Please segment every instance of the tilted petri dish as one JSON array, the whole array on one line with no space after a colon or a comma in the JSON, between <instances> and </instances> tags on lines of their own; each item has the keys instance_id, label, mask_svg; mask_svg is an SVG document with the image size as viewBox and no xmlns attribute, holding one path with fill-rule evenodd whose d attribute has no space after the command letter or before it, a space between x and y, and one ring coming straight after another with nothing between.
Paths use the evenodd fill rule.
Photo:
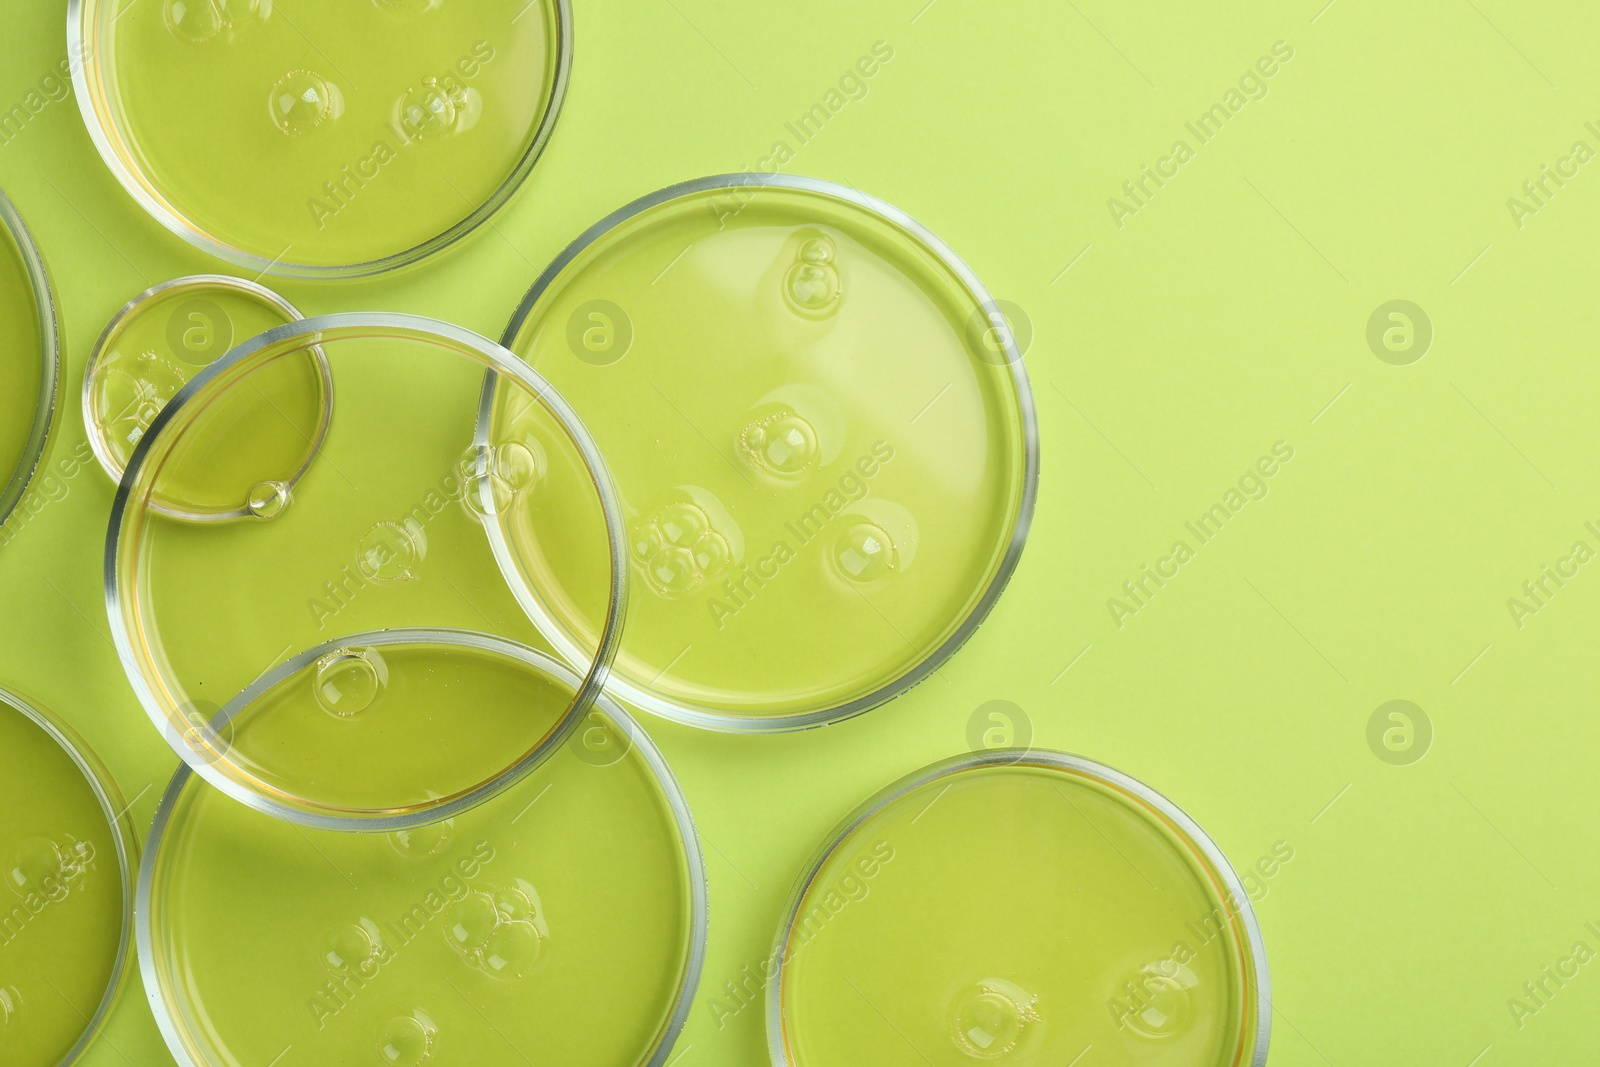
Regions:
<instances>
[{"instance_id":1,"label":"tilted petri dish","mask_svg":"<svg viewBox=\"0 0 1600 1067\"><path fill-rule=\"evenodd\" d=\"M218 789L258 809L315 826L383 831L442 819L507 787L550 755L596 697L614 652L625 602L625 551L619 506L593 441L559 395L508 352L468 330L413 316L354 314L299 320L244 342L200 372L157 414L131 455L113 504L105 557L106 608L125 672L152 721L187 764ZM481 523L521 512L538 517L552 583L543 593L584 621L586 638L554 651L584 682L571 691L519 648L553 651L507 590ZM474 442L482 376L492 370L524 401L522 431L492 447ZM248 706L248 728L219 733L211 725L225 708L231 722ZM473 638L442 642L439 632L473 632ZM327 418L324 376L338 401Z\"/></svg>"},{"instance_id":2,"label":"tilted petri dish","mask_svg":"<svg viewBox=\"0 0 1600 1067\"><path fill-rule=\"evenodd\" d=\"M138 945L147 995L171 1052L184 1067L231 1067L236 1064L490 1064L559 1063L566 1067L657 1067L667 1062L700 976L708 921L703 863L689 811L662 757L620 709L603 696L561 752L507 792L448 821L386 834L352 834L300 828L234 803L180 767L158 810L139 880Z\"/></svg>"},{"instance_id":3,"label":"tilted petri dish","mask_svg":"<svg viewBox=\"0 0 1600 1067\"><path fill-rule=\"evenodd\" d=\"M503 340L563 392L593 430L624 500L633 581L626 635L613 670L612 692L642 709L697 726L730 730L790 729L840 719L878 705L922 679L964 643L993 605L1018 560L1032 513L1039 464L1032 403L1019 347L999 307L955 254L904 213L853 190L811 179L745 174L700 180L664 190L623 208L583 234L533 285ZM538 529L503 520L488 526L511 585L557 647L587 640L585 630L537 591L545 584ZM518 431L517 397L488 378L481 417L486 442Z\"/></svg>"},{"instance_id":4,"label":"tilted petri dish","mask_svg":"<svg viewBox=\"0 0 1600 1067\"><path fill-rule=\"evenodd\" d=\"M98 759L65 725L19 696L0 689L0 871L0 1027L0 1060L15 1067L55 1067L76 1061L93 1040L120 991L131 941L135 844L123 801Z\"/></svg>"},{"instance_id":5,"label":"tilted petri dish","mask_svg":"<svg viewBox=\"0 0 1600 1067\"><path fill-rule=\"evenodd\" d=\"M158 412L199 371L239 342L302 317L292 304L259 283L224 275L197 275L161 283L136 296L110 320L92 350L83 376L82 407L89 443L101 467L118 482L133 451ZM319 354L308 355L308 370L322 379L323 420L306 445L302 469L289 479L293 483L315 453L332 410L332 385ZM181 508L170 512L183 518ZM186 516L204 520L204 514Z\"/></svg>"},{"instance_id":6,"label":"tilted petri dish","mask_svg":"<svg viewBox=\"0 0 1600 1067\"><path fill-rule=\"evenodd\" d=\"M564 96L572 50L571 16L566 0L360 0L332 4L300 0L150 0L132 6L111 0L71 0L68 9L69 56L81 111L103 159L134 198L163 225L203 250L254 271L306 277L368 275L410 263L462 237L504 204L530 172L553 127Z\"/></svg>"},{"instance_id":7,"label":"tilted petri dish","mask_svg":"<svg viewBox=\"0 0 1600 1067\"><path fill-rule=\"evenodd\" d=\"M1259 1067L1266 1062L1271 1013L1267 962L1248 895L1216 845L1174 804L1124 774L1076 757L1044 751L1000 750L939 763L894 784L848 817L812 862L791 896L769 963L768 1036L772 1062L781 1067L839 1067L861 1063L961 1067L983 1062L1022 1065L1067 1064L1091 1048L1094 1062L1169 1067Z\"/></svg>"},{"instance_id":8,"label":"tilted petri dish","mask_svg":"<svg viewBox=\"0 0 1600 1067\"><path fill-rule=\"evenodd\" d=\"M60 365L57 313L44 264L24 223L11 201L0 191L0 523L4 522L21 500L43 456L54 418Z\"/></svg>"}]
</instances>

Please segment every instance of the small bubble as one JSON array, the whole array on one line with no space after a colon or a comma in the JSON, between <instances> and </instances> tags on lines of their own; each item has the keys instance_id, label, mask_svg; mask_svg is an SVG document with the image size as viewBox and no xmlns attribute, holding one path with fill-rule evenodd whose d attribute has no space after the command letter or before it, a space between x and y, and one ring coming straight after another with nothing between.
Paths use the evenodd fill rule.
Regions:
<instances>
[{"instance_id":1,"label":"small bubble","mask_svg":"<svg viewBox=\"0 0 1600 1067\"><path fill-rule=\"evenodd\" d=\"M663 542L659 531L652 522L638 531L633 539L633 554L642 562L647 561L663 548Z\"/></svg>"},{"instance_id":2,"label":"small bubble","mask_svg":"<svg viewBox=\"0 0 1600 1067\"><path fill-rule=\"evenodd\" d=\"M882 527L870 522L857 522L841 532L834 545L834 560L842 574L854 581L864 583L874 581L888 575L895 568L895 554L892 539Z\"/></svg>"},{"instance_id":3,"label":"small bubble","mask_svg":"<svg viewBox=\"0 0 1600 1067\"><path fill-rule=\"evenodd\" d=\"M282 132L289 135L300 135L339 117L343 110L343 98L338 88L321 75L305 70L294 70L283 76L273 87L269 97L269 109L273 120Z\"/></svg>"},{"instance_id":4,"label":"small bubble","mask_svg":"<svg viewBox=\"0 0 1600 1067\"><path fill-rule=\"evenodd\" d=\"M416 568L425 553L425 542L420 536L420 527L414 534L411 523L404 525L388 521L375 524L363 538L358 548L358 566L364 577L376 581L405 581L416 577Z\"/></svg>"},{"instance_id":5,"label":"small bubble","mask_svg":"<svg viewBox=\"0 0 1600 1067\"><path fill-rule=\"evenodd\" d=\"M166 23L170 31L181 39L195 43L205 43L230 28L224 12L214 0L166 0L164 7Z\"/></svg>"},{"instance_id":6,"label":"small bubble","mask_svg":"<svg viewBox=\"0 0 1600 1067\"><path fill-rule=\"evenodd\" d=\"M510 887L498 891L494 897L497 910L504 919L515 921L534 921L537 915L536 893L531 885L520 879Z\"/></svg>"},{"instance_id":7,"label":"small bubble","mask_svg":"<svg viewBox=\"0 0 1600 1067\"><path fill-rule=\"evenodd\" d=\"M520 492L533 484L539 474L537 461L532 451L526 446L517 442L508 442L497 447L494 451L493 469L514 491Z\"/></svg>"},{"instance_id":8,"label":"small bubble","mask_svg":"<svg viewBox=\"0 0 1600 1067\"><path fill-rule=\"evenodd\" d=\"M500 912L494 899L489 893L473 892L458 904L446 935L451 944L471 962L476 964L480 961L483 948L500 922Z\"/></svg>"},{"instance_id":9,"label":"small bubble","mask_svg":"<svg viewBox=\"0 0 1600 1067\"><path fill-rule=\"evenodd\" d=\"M361 923L350 923L331 930L325 936L321 958L324 968L336 975L369 977L373 971L373 965L383 954L382 938L376 927L365 920Z\"/></svg>"},{"instance_id":10,"label":"small bubble","mask_svg":"<svg viewBox=\"0 0 1600 1067\"><path fill-rule=\"evenodd\" d=\"M683 546L690 545L706 533L710 526L709 518L701 508L688 502L670 505L659 514L657 524L669 544Z\"/></svg>"},{"instance_id":11,"label":"small bubble","mask_svg":"<svg viewBox=\"0 0 1600 1067\"><path fill-rule=\"evenodd\" d=\"M493 976L509 979L521 978L533 969L542 955L543 937L533 923L528 921L504 921L496 929L484 947L483 966Z\"/></svg>"},{"instance_id":12,"label":"small bubble","mask_svg":"<svg viewBox=\"0 0 1600 1067\"><path fill-rule=\"evenodd\" d=\"M727 563L731 561L731 549L726 539L720 534L714 531L709 531L696 541L691 551L696 569L703 575L712 573Z\"/></svg>"},{"instance_id":13,"label":"small bubble","mask_svg":"<svg viewBox=\"0 0 1600 1067\"><path fill-rule=\"evenodd\" d=\"M6 986L0 986L0 1033L4 1033L21 1006L21 994L14 987Z\"/></svg>"},{"instance_id":14,"label":"small bubble","mask_svg":"<svg viewBox=\"0 0 1600 1067\"><path fill-rule=\"evenodd\" d=\"M374 648L345 648L328 653L318 660L315 668L314 693L318 704L330 714L342 719L349 719L372 707L379 700L388 681L387 665L382 656Z\"/></svg>"},{"instance_id":15,"label":"small bubble","mask_svg":"<svg viewBox=\"0 0 1600 1067\"><path fill-rule=\"evenodd\" d=\"M662 590L672 595L680 595L694 589L701 582L701 574L695 564L693 553L687 547L669 546L655 556L650 569L650 573Z\"/></svg>"},{"instance_id":16,"label":"small bubble","mask_svg":"<svg viewBox=\"0 0 1600 1067\"><path fill-rule=\"evenodd\" d=\"M1177 1034L1187 1027L1194 1014L1191 992L1199 983L1198 977L1191 969L1175 960L1169 959L1146 965L1136 977L1124 986L1122 992L1132 1010L1123 1016L1128 1026L1137 1033L1150 1038L1165 1038Z\"/></svg>"},{"instance_id":17,"label":"small bubble","mask_svg":"<svg viewBox=\"0 0 1600 1067\"><path fill-rule=\"evenodd\" d=\"M376 1050L380 1060L393 1067L419 1067L431 1059L434 1053L438 1032L437 1026L429 1016L420 1010L415 1010L411 1014L392 1018L380 1029L376 1044Z\"/></svg>"},{"instance_id":18,"label":"small bubble","mask_svg":"<svg viewBox=\"0 0 1600 1067\"><path fill-rule=\"evenodd\" d=\"M740 442L743 453L758 468L785 475L798 474L816 465L820 457L818 438L815 429L806 419L791 411L785 411L753 421L741 433Z\"/></svg>"},{"instance_id":19,"label":"small bubble","mask_svg":"<svg viewBox=\"0 0 1600 1067\"><path fill-rule=\"evenodd\" d=\"M507 513L518 493L534 481L537 474L537 462L527 447L514 443L498 447L478 442L464 452L458 466L464 484L463 501L470 511L480 519L492 518Z\"/></svg>"},{"instance_id":20,"label":"small bubble","mask_svg":"<svg viewBox=\"0 0 1600 1067\"><path fill-rule=\"evenodd\" d=\"M264 520L271 520L282 514L291 502L292 490L287 483L275 481L263 481L252 487L247 496L246 505L252 516Z\"/></svg>"},{"instance_id":21,"label":"small bubble","mask_svg":"<svg viewBox=\"0 0 1600 1067\"><path fill-rule=\"evenodd\" d=\"M837 307L842 295L842 285L835 261L835 246L827 236L817 235L805 241L801 246L785 278L784 295L792 309L809 317L818 317L829 314Z\"/></svg>"},{"instance_id":22,"label":"small bubble","mask_svg":"<svg viewBox=\"0 0 1600 1067\"><path fill-rule=\"evenodd\" d=\"M413 137L419 138L449 132L456 125L458 114L457 104L441 85L436 77L424 78L420 85L412 88L401 98L398 107L401 126Z\"/></svg>"},{"instance_id":23,"label":"small bubble","mask_svg":"<svg viewBox=\"0 0 1600 1067\"><path fill-rule=\"evenodd\" d=\"M53 841L42 837L35 837L21 841L4 870L5 881L17 896L24 899L35 895L56 899L63 895L67 885L69 858Z\"/></svg>"},{"instance_id":24,"label":"small bubble","mask_svg":"<svg viewBox=\"0 0 1600 1067\"><path fill-rule=\"evenodd\" d=\"M951 1014L952 1038L958 1049L969 1057L977 1059L999 1059L1016 1050L1021 1042L1028 1024L1039 1019L1033 1007L1035 998L1013 983L991 979L966 990L956 1001Z\"/></svg>"}]
</instances>

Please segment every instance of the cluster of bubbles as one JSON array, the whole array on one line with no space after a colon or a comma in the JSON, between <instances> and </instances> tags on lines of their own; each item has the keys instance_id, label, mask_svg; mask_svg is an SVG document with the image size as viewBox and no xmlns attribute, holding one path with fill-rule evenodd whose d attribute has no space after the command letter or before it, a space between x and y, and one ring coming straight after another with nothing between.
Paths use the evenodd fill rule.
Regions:
<instances>
[{"instance_id":1,"label":"cluster of bubbles","mask_svg":"<svg viewBox=\"0 0 1600 1067\"><path fill-rule=\"evenodd\" d=\"M318 705L325 711L336 718L348 720L376 706L389 682L389 671L385 658L373 647L346 647L329 652L316 661L313 680L313 692Z\"/></svg>"},{"instance_id":2,"label":"cluster of bubbles","mask_svg":"<svg viewBox=\"0 0 1600 1067\"><path fill-rule=\"evenodd\" d=\"M19 898L27 899L35 896L57 901L65 898L73 885L85 875L93 864L95 853L93 845L68 836L62 843L43 837L33 837L23 840L13 853L3 872L5 882Z\"/></svg>"},{"instance_id":3,"label":"cluster of bubbles","mask_svg":"<svg viewBox=\"0 0 1600 1067\"><path fill-rule=\"evenodd\" d=\"M458 466L463 488L462 498L468 509L481 518L491 518L505 514L519 495L531 487L539 477L538 462L533 452L525 445L518 442L498 444L476 443L464 452Z\"/></svg>"},{"instance_id":4,"label":"cluster of bubbles","mask_svg":"<svg viewBox=\"0 0 1600 1067\"><path fill-rule=\"evenodd\" d=\"M756 468L776 475L793 476L814 468L820 459L820 447L816 430L806 419L791 410L784 410L760 418L747 425L740 433L739 444L742 453Z\"/></svg>"},{"instance_id":5,"label":"cluster of bubbles","mask_svg":"<svg viewBox=\"0 0 1600 1067\"><path fill-rule=\"evenodd\" d=\"M820 235L803 242L786 276L784 287L784 295L791 308L808 317L823 317L835 311L842 298L842 283L835 262L836 249L831 239Z\"/></svg>"},{"instance_id":6,"label":"cluster of bubbles","mask_svg":"<svg viewBox=\"0 0 1600 1067\"><path fill-rule=\"evenodd\" d=\"M140 441L159 412L187 383L188 377L184 370L171 361L161 357L153 350L145 350L108 368L98 385L97 408L101 413L107 437L124 442L130 448Z\"/></svg>"},{"instance_id":7,"label":"cluster of bubbles","mask_svg":"<svg viewBox=\"0 0 1600 1067\"><path fill-rule=\"evenodd\" d=\"M1040 1017L1034 1006L1037 998L1012 982L991 978L981 981L963 991L955 1000L950 1013L951 1036L957 1048L971 1058L994 1060L1016 1051L1026 1035L1029 1024L1037 1022Z\"/></svg>"},{"instance_id":8,"label":"cluster of bubbles","mask_svg":"<svg viewBox=\"0 0 1600 1067\"><path fill-rule=\"evenodd\" d=\"M481 116L483 108L482 94L452 77L428 76L402 96L397 105L396 122L412 138L424 138L450 133L460 133L472 128Z\"/></svg>"},{"instance_id":9,"label":"cluster of bubbles","mask_svg":"<svg viewBox=\"0 0 1600 1067\"><path fill-rule=\"evenodd\" d=\"M220 37L229 37L248 20L255 18L263 19L271 15L271 0L165 0L164 11L167 26L173 34L183 40L194 43L204 43Z\"/></svg>"},{"instance_id":10,"label":"cluster of bubbles","mask_svg":"<svg viewBox=\"0 0 1600 1067\"><path fill-rule=\"evenodd\" d=\"M533 886L525 880L517 879L508 886L495 890L475 890L461 901L446 934L451 944L468 964L498 978L517 979L529 973L542 958L548 930L538 895Z\"/></svg>"},{"instance_id":11,"label":"cluster of bubbles","mask_svg":"<svg viewBox=\"0 0 1600 1067\"><path fill-rule=\"evenodd\" d=\"M710 517L704 509L691 501L677 501L666 505L639 526L633 539L632 554L658 595L671 598L684 596L702 586L732 559L732 550L726 538L713 528Z\"/></svg>"}]
</instances>

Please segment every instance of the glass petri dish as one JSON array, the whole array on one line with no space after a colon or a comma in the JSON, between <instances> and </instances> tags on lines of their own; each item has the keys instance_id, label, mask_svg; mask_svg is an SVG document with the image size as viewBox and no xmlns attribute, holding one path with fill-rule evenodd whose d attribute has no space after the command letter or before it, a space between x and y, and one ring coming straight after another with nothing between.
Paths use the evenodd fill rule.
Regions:
<instances>
[{"instance_id":1,"label":"glass petri dish","mask_svg":"<svg viewBox=\"0 0 1600 1067\"><path fill-rule=\"evenodd\" d=\"M44 265L27 228L11 201L0 191L0 524L4 522L19 504L43 456L54 418L60 363L57 313Z\"/></svg>"},{"instance_id":2,"label":"glass petri dish","mask_svg":"<svg viewBox=\"0 0 1600 1067\"><path fill-rule=\"evenodd\" d=\"M620 510L596 448L562 398L508 352L467 330L412 316L356 314L296 321L244 342L197 374L156 416L134 449L114 500L104 563L108 615L124 669L146 711L180 757L211 785L251 806L310 826L389 831L446 818L509 786L551 755L590 705L607 675L624 611L625 554ZM481 527L486 518L531 513L548 535L552 598L586 622L586 638L555 653L584 683L569 691L521 647L552 651L509 593ZM475 443L478 393L485 372L505 374L525 400L523 432L492 447ZM332 382L338 409L326 418L324 376ZM210 727L224 708L234 726L224 735Z\"/></svg>"},{"instance_id":3,"label":"glass petri dish","mask_svg":"<svg viewBox=\"0 0 1600 1067\"><path fill-rule=\"evenodd\" d=\"M768 968L768 1036L772 1062L783 1067L821 1067L868 1062L958 1067L975 1063L1066 1064L1092 1047L1096 1061L1167 1067L1260 1067L1266 1060L1270 1023L1269 981L1264 946L1247 894L1215 844L1177 806L1128 776L1077 757L1031 750L1002 750L944 761L899 781L855 811L820 851L791 896Z\"/></svg>"},{"instance_id":4,"label":"glass petri dish","mask_svg":"<svg viewBox=\"0 0 1600 1067\"><path fill-rule=\"evenodd\" d=\"M185 1067L278 1064L560 1063L572 1067L664 1064L683 1025L701 971L707 928L704 865L685 801L660 754L619 708L603 697L561 753L503 795L447 821L389 834L352 834L300 828L234 803L180 767L161 802L140 874L137 919L140 963L150 1003L171 1053Z\"/></svg>"},{"instance_id":5,"label":"glass petri dish","mask_svg":"<svg viewBox=\"0 0 1600 1067\"><path fill-rule=\"evenodd\" d=\"M199 248L251 270L304 277L369 275L410 263L461 238L503 205L530 172L554 125L565 91L572 50L571 17L565 0L361 0L331 5L292 0L161 0L129 6L109 0L71 0L68 9L69 56L81 111L103 159L134 198L161 223Z\"/></svg>"},{"instance_id":6,"label":"glass petri dish","mask_svg":"<svg viewBox=\"0 0 1600 1067\"><path fill-rule=\"evenodd\" d=\"M91 352L84 376L82 406L90 445L101 466L114 481L120 480L130 455L156 415L197 372L243 340L301 318L295 306L259 283L223 275L201 275L179 278L157 285L136 296L110 320ZM303 468L314 454L332 410L332 388L324 360L315 355L324 403L324 418L307 446ZM169 509L169 513L184 517L183 509Z\"/></svg>"},{"instance_id":7,"label":"glass petri dish","mask_svg":"<svg viewBox=\"0 0 1600 1067\"><path fill-rule=\"evenodd\" d=\"M634 706L693 725L726 730L791 729L841 719L882 703L931 673L967 639L988 612L1017 564L1033 510L1039 461L1032 403L1018 343L979 281L944 244L901 211L853 190L811 179L743 174L704 179L665 189L619 210L575 241L536 282L509 325L503 341L563 392L595 433L625 503L634 591L623 646L614 665L612 691ZM487 525L510 585L556 646L585 640L584 630L538 593L546 580L535 531L505 520ZM486 442L519 432L517 397L487 378L481 420Z\"/></svg>"},{"instance_id":8,"label":"glass petri dish","mask_svg":"<svg viewBox=\"0 0 1600 1067\"><path fill-rule=\"evenodd\" d=\"M132 927L134 837L116 786L90 750L54 717L13 693L0 690L0 851L0 1017L0 1045L5 1063L17 1067L55 1067L74 1062L88 1048L122 987Z\"/></svg>"}]
</instances>

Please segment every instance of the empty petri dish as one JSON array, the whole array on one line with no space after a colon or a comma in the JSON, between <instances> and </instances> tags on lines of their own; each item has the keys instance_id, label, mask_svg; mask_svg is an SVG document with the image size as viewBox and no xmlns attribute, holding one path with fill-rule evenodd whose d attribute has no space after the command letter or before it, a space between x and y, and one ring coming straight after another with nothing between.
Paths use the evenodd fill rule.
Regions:
<instances>
[{"instance_id":1,"label":"empty petri dish","mask_svg":"<svg viewBox=\"0 0 1600 1067\"><path fill-rule=\"evenodd\" d=\"M302 317L292 304L258 283L221 274L183 277L157 285L136 296L111 319L92 350L85 372L82 399L84 420L93 453L114 482L120 479L132 452L161 408L197 373L239 342ZM324 362L316 354L307 358L308 373L317 377L324 414L305 451L302 467L308 465L331 413L332 393Z\"/></svg>"},{"instance_id":2,"label":"empty petri dish","mask_svg":"<svg viewBox=\"0 0 1600 1067\"><path fill-rule=\"evenodd\" d=\"M0 1003L0 1059L16 1067L52 1067L75 1062L92 1041L121 987L132 927L134 843L117 788L89 749L65 725L19 696L0 690L0 843Z\"/></svg>"},{"instance_id":3,"label":"empty petri dish","mask_svg":"<svg viewBox=\"0 0 1600 1067\"><path fill-rule=\"evenodd\" d=\"M571 21L567 0L364 0L335 4L256 0L156 0L132 6L108 0L71 0L68 11L69 54L81 111L102 157L136 200L167 228L208 252L255 271L308 277L368 275L412 262L462 237L503 205L532 169L561 108L571 56Z\"/></svg>"},{"instance_id":4,"label":"empty petri dish","mask_svg":"<svg viewBox=\"0 0 1600 1067\"><path fill-rule=\"evenodd\" d=\"M0 524L15 510L43 456L53 419L60 366L57 314L43 262L26 227L10 200L0 191Z\"/></svg>"},{"instance_id":5,"label":"empty petri dish","mask_svg":"<svg viewBox=\"0 0 1600 1067\"><path fill-rule=\"evenodd\" d=\"M958 1067L977 1063L1066 1064L1093 1048L1094 1061L1168 1067L1260 1067L1266 1060L1270 1023L1269 981L1264 948L1248 896L1216 845L1177 806L1128 776L1077 757L1043 751L1001 750L944 761L901 780L851 814L817 855L792 894L768 966L768 1036L772 1062L783 1067L829 1067L863 1062Z\"/></svg>"},{"instance_id":6,"label":"empty petri dish","mask_svg":"<svg viewBox=\"0 0 1600 1067\"><path fill-rule=\"evenodd\" d=\"M594 444L559 396L508 352L467 330L411 316L341 315L293 322L246 341L199 372L155 417L133 451L114 500L105 559L107 611L126 673L149 716L181 758L212 785L249 805L310 825L385 830L442 819L505 788L550 755L584 713L603 682L619 631L626 574L619 508ZM481 523L512 512L544 515L559 506L560 519L542 522L554 600L585 622L581 637L556 653L585 680L574 690L558 683L523 646L552 651L506 588ZM478 393L485 371L506 374L525 401L521 434L490 447L476 442ZM330 419L324 401L329 381L338 403ZM211 725L226 708L230 727L220 735Z\"/></svg>"},{"instance_id":7,"label":"empty petri dish","mask_svg":"<svg viewBox=\"0 0 1600 1067\"><path fill-rule=\"evenodd\" d=\"M624 500L633 583L625 640L613 669L614 692L638 708L695 725L732 730L796 728L846 717L888 700L935 669L977 628L1018 561L1032 512L1037 480L1037 441L1020 346L982 285L949 249L902 212L853 190L811 179L744 175L699 180L664 190L623 208L585 233L534 283L503 340L564 393L595 434ZM503 521L487 525L511 586L557 647L584 639L562 608L539 595L547 581L536 528ZM488 378L481 415L485 441L519 433L518 397Z\"/></svg>"},{"instance_id":8,"label":"empty petri dish","mask_svg":"<svg viewBox=\"0 0 1600 1067\"><path fill-rule=\"evenodd\" d=\"M681 794L660 754L620 709L602 697L562 751L503 795L443 822L385 834L353 834L301 828L233 803L182 767L171 782L154 823L139 882L138 952L147 994L172 1055L186 1067L273 1063L375 1065L560 1063L572 1067L663 1065L682 1026L699 977L707 928L704 872L695 831Z\"/></svg>"}]
</instances>

